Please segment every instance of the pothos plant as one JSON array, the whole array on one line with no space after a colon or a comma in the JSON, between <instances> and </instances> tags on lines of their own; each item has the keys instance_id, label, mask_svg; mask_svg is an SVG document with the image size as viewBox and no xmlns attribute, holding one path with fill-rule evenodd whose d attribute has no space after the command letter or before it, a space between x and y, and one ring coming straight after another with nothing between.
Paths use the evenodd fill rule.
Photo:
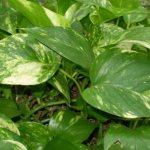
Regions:
<instances>
[{"instance_id":1,"label":"pothos plant","mask_svg":"<svg viewBox=\"0 0 150 150\"><path fill-rule=\"evenodd\" d=\"M149 125L150 119L150 58L149 54L150 44L150 33L149 4L147 0L142 3L138 0L35 0L0 0L0 81L1 85L0 114L0 149L31 150L58 150L60 149L67 150L150 150L150 129ZM42 117L38 117L42 114Z\"/></svg>"}]
</instances>

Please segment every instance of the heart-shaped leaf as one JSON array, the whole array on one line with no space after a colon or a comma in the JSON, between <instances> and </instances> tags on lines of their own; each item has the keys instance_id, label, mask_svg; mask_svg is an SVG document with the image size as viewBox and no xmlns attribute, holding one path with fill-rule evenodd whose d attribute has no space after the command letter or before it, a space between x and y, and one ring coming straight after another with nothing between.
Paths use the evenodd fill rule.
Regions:
<instances>
[{"instance_id":1,"label":"heart-shaped leaf","mask_svg":"<svg viewBox=\"0 0 150 150\"><path fill-rule=\"evenodd\" d=\"M70 111L62 111L56 114L50 119L49 128L54 137L58 136L59 137L66 139L67 139L73 143L80 143L87 139L93 130L94 130L95 126L89 122L85 119L78 115Z\"/></svg>"},{"instance_id":2,"label":"heart-shaped leaf","mask_svg":"<svg viewBox=\"0 0 150 150\"><path fill-rule=\"evenodd\" d=\"M54 75L59 66L60 61L60 57L55 53L49 49L45 46L39 43L35 40L29 36L25 34L18 34L11 36L0 41L0 65L1 63L0 70L1 74L0 75L0 83L7 84L31 85L38 84L47 80Z\"/></svg>"},{"instance_id":3,"label":"heart-shaped leaf","mask_svg":"<svg viewBox=\"0 0 150 150\"><path fill-rule=\"evenodd\" d=\"M142 95L142 92L146 91L150 89L150 71L149 69L150 65L150 61L147 56L143 54L130 51L122 52L116 49L106 50L102 55L100 55L92 66L90 71L90 75L92 83L92 86L84 91L82 94L86 102L99 109L118 116L123 117L129 118L144 117L150 117L150 101L147 97Z\"/></svg>"}]
</instances>

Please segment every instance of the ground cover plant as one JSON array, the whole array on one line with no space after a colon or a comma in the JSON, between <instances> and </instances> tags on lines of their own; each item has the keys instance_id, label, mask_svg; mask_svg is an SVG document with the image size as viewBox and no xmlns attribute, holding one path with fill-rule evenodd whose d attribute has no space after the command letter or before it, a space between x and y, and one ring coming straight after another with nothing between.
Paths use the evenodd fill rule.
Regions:
<instances>
[{"instance_id":1,"label":"ground cover plant","mask_svg":"<svg viewBox=\"0 0 150 150\"><path fill-rule=\"evenodd\" d=\"M0 101L0 149L5 150L106 150L146 150L150 149L150 52L150 1L128 0L0 0Z\"/></svg>"}]
</instances>

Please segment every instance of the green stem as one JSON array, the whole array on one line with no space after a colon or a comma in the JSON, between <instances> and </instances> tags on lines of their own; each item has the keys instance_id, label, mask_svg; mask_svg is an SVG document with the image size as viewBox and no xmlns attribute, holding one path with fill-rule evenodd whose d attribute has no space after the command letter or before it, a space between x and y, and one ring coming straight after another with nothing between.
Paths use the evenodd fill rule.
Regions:
<instances>
[{"instance_id":1,"label":"green stem","mask_svg":"<svg viewBox=\"0 0 150 150\"><path fill-rule=\"evenodd\" d=\"M36 112L46 107L58 105L66 104L66 100L63 100L61 101L50 102L43 104L42 104L34 109L30 111L30 113L26 115L23 119L26 120L27 119L31 116Z\"/></svg>"},{"instance_id":2,"label":"green stem","mask_svg":"<svg viewBox=\"0 0 150 150\"><path fill-rule=\"evenodd\" d=\"M136 128L139 121L140 120L136 120L133 125L133 129L135 129Z\"/></svg>"},{"instance_id":3,"label":"green stem","mask_svg":"<svg viewBox=\"0 0 150 150\"><path fill-rule=\"evenodd\" d=\"M64 74L64 75L72 80L76 85L79 91L79 92L81 96L82 91L80 86L76 80L65 71L62 69L60 69L60 72Z\"/></svg>"}]
</instances>

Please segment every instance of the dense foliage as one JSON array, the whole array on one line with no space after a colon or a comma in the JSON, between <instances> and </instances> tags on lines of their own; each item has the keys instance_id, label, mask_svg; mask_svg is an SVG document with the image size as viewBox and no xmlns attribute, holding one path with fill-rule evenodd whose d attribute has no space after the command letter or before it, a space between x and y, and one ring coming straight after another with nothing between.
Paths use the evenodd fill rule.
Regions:
<instances>
[{"instance_id":1,"label":"dense foliage","mask_svg":"<svg viewBox=\"0 0 150 150\"><path fill-rule=\"evenodd\" d=\"M61 149L66 150L146 150L150 149L150 52L150 13L149 9L150 5L150 1L128 0L0 0L0 106L0 149L5 150L57 150Z\"/></svg>"}]
</instances>

